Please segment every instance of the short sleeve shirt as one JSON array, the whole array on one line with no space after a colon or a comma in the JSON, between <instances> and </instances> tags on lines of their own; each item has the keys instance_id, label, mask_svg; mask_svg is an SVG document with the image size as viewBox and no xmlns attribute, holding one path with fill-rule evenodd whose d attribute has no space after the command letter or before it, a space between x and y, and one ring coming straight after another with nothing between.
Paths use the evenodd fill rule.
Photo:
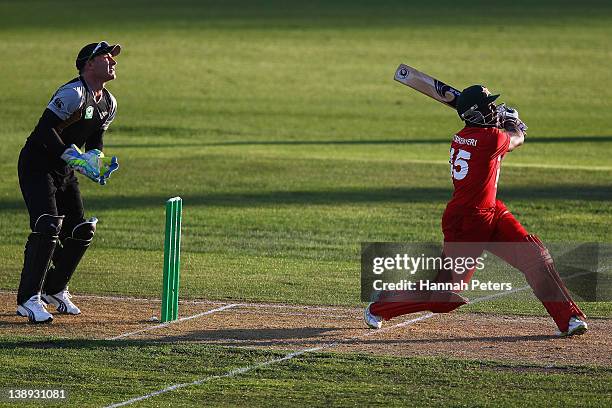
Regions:
<instances>
[{"instance_id":1,"label":"short sleeve shirt","mask_svg":"<svg viewBox=\"0 0 612 408\"><path fill-rule=\"evenodd\" d=\"M502 158L508 150L510 139L509 134L503 130L496 128L465 127L453 137L450 149L450 173L454 187L454 192L449 205L475 209L495 208L497 186Z\"/></svg>"}]
</instances>

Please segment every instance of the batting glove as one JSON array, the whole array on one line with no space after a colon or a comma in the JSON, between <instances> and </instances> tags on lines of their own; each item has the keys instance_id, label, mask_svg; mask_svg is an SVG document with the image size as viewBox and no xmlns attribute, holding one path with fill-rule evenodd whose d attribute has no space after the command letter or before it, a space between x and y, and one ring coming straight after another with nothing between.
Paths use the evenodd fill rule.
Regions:
<instances>
[{"instance_id":1,"label":"batting glove","mask_svg":"<svg viewBox=\"0 0 612 408\"><path fill-rule=\"evenodd\" d=\"M499 122L504 129L510 131L520 131L524 134L526 134L527 126L519 117L518 110L501 104L496 108L498 108Z\"/></svg>"}]
</instances>

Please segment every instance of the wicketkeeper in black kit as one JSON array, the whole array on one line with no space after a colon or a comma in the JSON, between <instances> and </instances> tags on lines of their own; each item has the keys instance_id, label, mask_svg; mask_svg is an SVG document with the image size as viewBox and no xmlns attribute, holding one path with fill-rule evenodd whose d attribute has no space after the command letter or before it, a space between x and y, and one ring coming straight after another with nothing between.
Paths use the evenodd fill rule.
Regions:
<instances>
[{"instance_id":1,"label":"wicketkeeper in black kit","mask_svg":"<svg viewBox=\"0 0 612 408\"><path fill-rule=\"evenodd\" d=\"M19 184L29 213L31 233L28 238L24 253L24 263L17 298L17 314L27 318L33 323L52 322L53 316L47 311L46 304L53 304L59 314L80 314L80 310L71 300L67 285L93 238L98 220L94 217L85 220L83 206L75 170L103 186L118 166L116 157L107 160L102 153L104 133L115 117L117 106L115 98L104 86L106 82L115 79L115 58L121 51L121 45L110 45L104 41L87 45L79 51L76 61L79 76L59 88L52 97L37 125L27 140L20 154L18 165ZM85 153L80 150L84 145Z\"/></svg>"}]
</instances>

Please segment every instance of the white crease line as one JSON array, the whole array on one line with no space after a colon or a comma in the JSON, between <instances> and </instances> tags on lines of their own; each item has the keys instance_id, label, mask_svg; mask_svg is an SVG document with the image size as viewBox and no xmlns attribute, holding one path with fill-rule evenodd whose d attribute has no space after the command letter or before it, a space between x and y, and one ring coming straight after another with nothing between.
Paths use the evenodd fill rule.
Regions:
<instances>
[{"instance_id":1,"label":"white crease line","mask_svg":"<svg viewBox=\"0 0 612 408\"><path fill-rule=\"evenodd\" d=\"M103 300L122 301L152 302L157 303L161 303L161 299L157 298L147 298L133 297L113 296L93 295L89 295L85 294L81 295L75 294L77 295L72 295L76 298L86 298ZM202 300L198 301L190 300L179 300L179 304L204 304L221 305L225 305L229 302L218 301L214 301Z\"/></svg>"},{"instance_id":2,"label":"white crease line","mask_svg":"<svg viewBox=\"0 0 612 408\"><path fill-rule=\"evenodd\" d=\"M262 315L285 316L312 316L312 313L288 312L267 311L251 310L245 309L247 310L238 310L232 311L232 313L239 314L255 314ZM316 316L319 317L324 317L334 319L354 319L359 320L362 318L355 314L323 314L317 313ZM241 303L241 307L243 306Z\"/></svg>"},{"instance_id":3,"label":"white crease line","mask_svg":"<svg viewBox=\"0 0 612 408\"><path fill-rule=\"evenodd\" d=\"M292 305L269 303L241 303L241 306L246 307L264 307L271 308L294 309L302 309L312 311L316 310L335 311L360 311L363 309L359 307L352 308L348 307L319 306L301 305Z\"/></svg>"},{"instance_id":4,"label":"white crease line","mask_svg":"<svg viewBox=\"0 0 612 408\"><path fill-rule=\"evenodd\" d=\"M187 320L238 306L251 306L268 307L271 305L259 304L231 304L192 316L187 317L174 321L165 323L118 336L108 340L114 340L142 332L152 330L163 327L173 323L177 323L181 321ZM355 337L358 338L365 337L375 333L379 333L404 326L433 317L435 313L429 313L419 317L385 328L377 330L361 336ZM468 304L474 304L512 294L530 289L530 285L527 285L522 287L508 291L485 296L473 299ZM570 279L592 273L590 272L584 272L571 275L564 279ZM307 310L316 310L318 309L327 310L329 309L314 307ZM285 313L285 315L308 315L306 314L293 314ZM244 313L247 311L243 311L239 313ZM283 305L275 305L279 307ZM280 316L284 314L276 314Z\"/></svg>"},{"instance_id":5,"label":"white crease line","mask_svg":"<svg viewBox=\"0 0 612 408\"><path fill-rule=\"evenodd\" d=\"M183 383L175 385L138 397L108 406L105 408L113 408L128 405L154 396L181 388L198 385L216 379L233 377L237 375L246 373L262 367L289 360L309 352L319 351L337 346L341 343L338 341L311 348L304 349L288 354L284 357L265 361L261 363L232 370L225 374L207 377L190 383ZM437 314L429 312L416 318L405 321L391 326L376 330L366 332L365 334L350 337L343 341L364 338L403 327L434 317ZM529 285L509 291L474 299L471 303L476 303L507 295L528 289Z\"/></svg>"},{"instance_id":6,"label":"white crease line","mask_svg":"<svg viewBox=\"0 0 612 408\"><path fill-rule=\"evenodd\" d=\"M253 370L280 362L286 361L306 353L311 352L318 351L325 348L324 346L319 346L321 347L310 348L297 351L286 355L280 358L265 361L255 365L243 367L232 370L225 374L207 377L190 383L183 383L174 385L154 392L149 394L138 397L125 401L107 406L106 408L115 408L131 404L163 393L190 386L199 385L205 382L217 379L234 377L234 376L246 373Z\"/></svg>"},{"instance_id":7,"label":"white crease line","mask_svg":"<svg viewBox=\"0 0 612 408\"><path fill-rule=\"evenodd\" d=\"M207 377L188 383L182 383L170 386L166 388L145 395L121 402L110 405L104 408L114 408L132 404L161 394L190 386L196 386L216 379L229 378L280 362L287 361L307 353L319 351L337 346L341 343L338 341L311 348L307 348L290 353L280 358L272 359L256 364L235 369L221 375L216 375ZM347 340L357 339L408 325L432 317L434 313L430 313L386 328L368 332L362 335L350 337Z\"/></svg>"},{"instance_id":8,"label":"white crease line","mask_svg":"<svg viewBox=\"0 0 612 408\"><path fill-rule=\"evenodd\" d=\"M508 295L510 294L519 292L524 291L532 288L528 285L508 291L498 293L481 297L470 300L468 304L473 304L481 302Z\"/></svg>"},{"instance_id":9,"label":"white crease line","mask_svg":"<svg viewBox=\"0 0 612 408\"><path fill-rule=\"evenodd\" d=\"M367 332L366 334L359 336L353 338L359 338L366 337L384 332L394 329L410 325L414 323L428 319L434 316L435 314L431 312L425 314L416 318L412 319L387 327Z\"/></svg>"},{"instance_id":10,"label":"white crease line","mask_svg":"<svg viewBox=\"0 0 612 408\"><path fill-rule=\"evenodd\" d=\"M291 305L279 303L259 303L248 302L244 303L240 303L240 307L261 307L272 308L293 309L313 311L319 310L330 311L358 311L362 308L354 307L356 308L344 307L305 305ZM83 295L73 294L75 299L81 298L85 298L114 301L127 301L150 302L161 303L161 299L157 298L146 298L132 297L110 296L81 294ZM179 300L179 304L182 305L188 304L193 305L207 304L216 305L227 305L229 301L195 300ZM0 294L8 294L15 295L18 293L14 291L0 291Z\"/></svg>"},{"instance_id":11,"label":"white crease line","mask_svg":"<svg viewBox=\"0 0 612 408\"><path fill-rule=\"evenodd\" d=\"M217 312L235 307L240 306L240 304L230 304L214 309L210 310L190 316L167 322L159 324L142 329L127 333L122 334L118 336L112 337L105 340L115 340L131 336L136 334L169 326L169 325L178 323L182 322L207 315Z\"/></svg>"}]
</instances>

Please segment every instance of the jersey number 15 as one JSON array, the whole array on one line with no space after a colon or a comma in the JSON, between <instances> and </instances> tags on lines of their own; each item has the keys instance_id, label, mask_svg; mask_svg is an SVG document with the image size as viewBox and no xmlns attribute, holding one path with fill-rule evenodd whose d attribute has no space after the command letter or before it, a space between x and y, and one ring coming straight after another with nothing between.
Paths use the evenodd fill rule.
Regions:
<instances>
[{"instance_id":1,"label":"jersey number 15","mask_svg":"<svg viewBox=\"0 0 612 408\"><path fill-rule=\"evenodd\" d=\"M469 168L468 161L471 157L471 153L460 148L455 156L455 149L451 147L450 152L450 158L449 160L451 177L457 180L461 180L465 178L468 172Z\"/></svg>"}]
</instances>

